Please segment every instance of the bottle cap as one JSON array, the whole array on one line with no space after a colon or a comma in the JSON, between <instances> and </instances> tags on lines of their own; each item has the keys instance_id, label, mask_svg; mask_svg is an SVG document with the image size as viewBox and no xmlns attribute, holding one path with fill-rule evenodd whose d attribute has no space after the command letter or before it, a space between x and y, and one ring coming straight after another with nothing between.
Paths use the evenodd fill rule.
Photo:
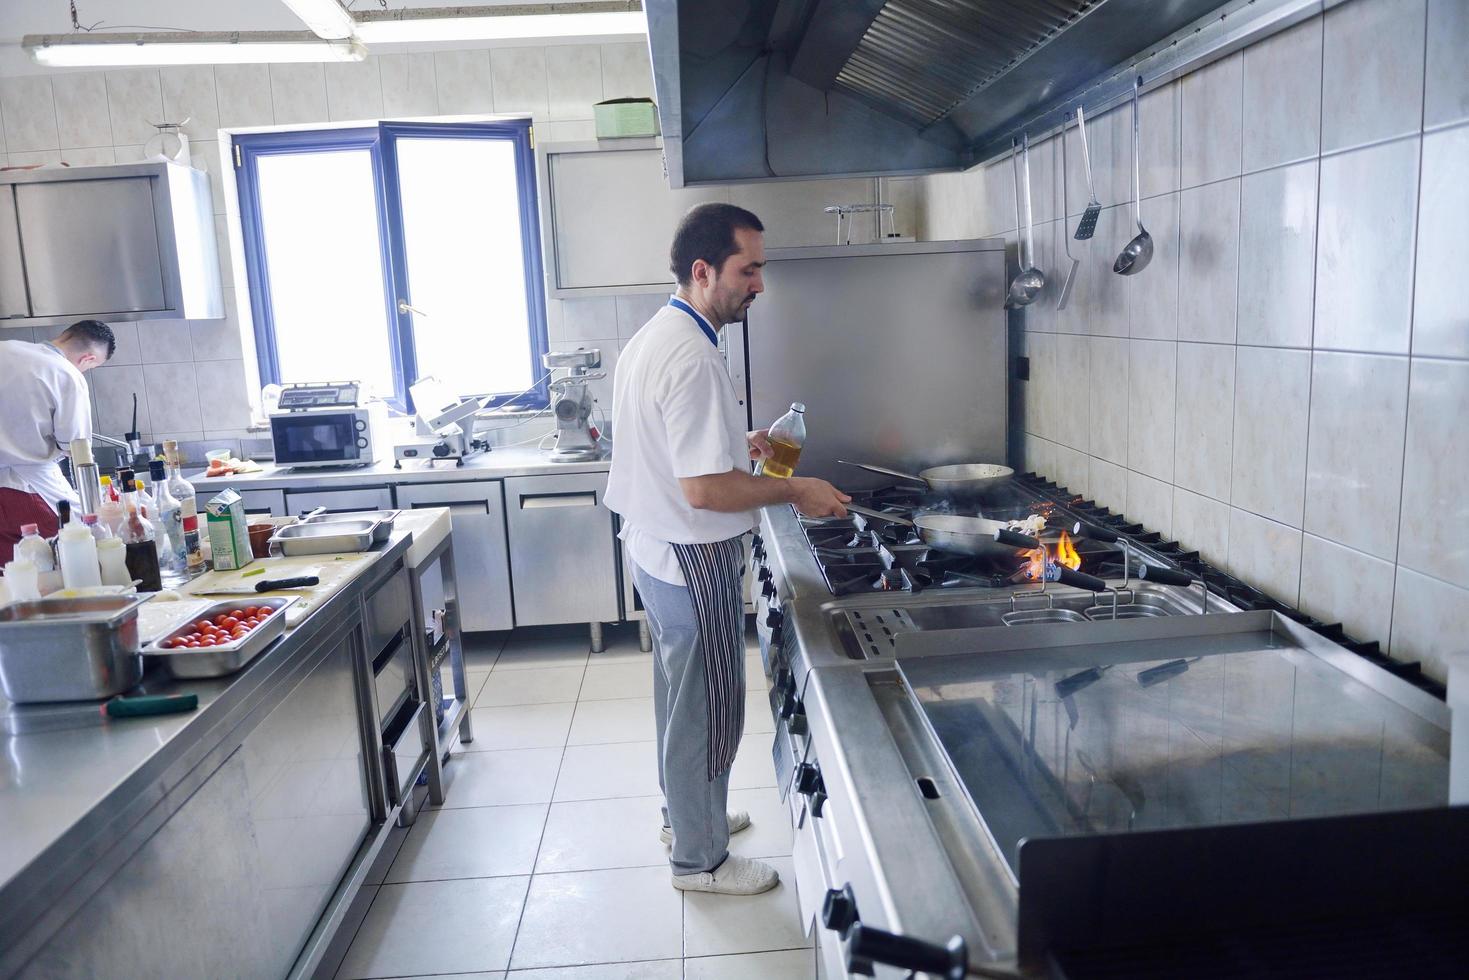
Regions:
<instances>
[{"instance_id":1,"label":"bottle cap","mask_svg":"<svg viewBox=\"0 0 1469 980\"><path fill-rule=\"evenodd\" d=\"M791 404L791 410L803 414L806 410L804 403L796 402Z\"/></svg>"},{"instance_id":2,"label":"bottle cap","mask_svg":"<svg viewBox=\"0 0 1469 980\"><path fill-rule=\"evenodd\" d=\"M85 514L81 519L83 524L87 526L91 526L98 523L98 516L95 514Z\"/></svg>"},{"instance_id":3,"label":"bottle cap","mask_svg":"<svg viewBox=\"0 0 1469 980\"><path fill-rule=\"evenodd\" d=\"M22 536L26 536L36 534L39 532L38 525L34 523L20 525L20 531Z\"/></svg>"},{"instance_id":4,"label":"bottle cap","mask_svg":"<svg viewBox=\"0 0 1469 980\"><path fill-rule=\"evenodd\" d=\"M102 475L100 478L100 483L104 486L111 486L111 477L107 475Z\"/></svg>"},{"instance_id":5,"label":"bottle cap","mask_svg":"<svg viewBox=\"0 0 1469 980\"><path fill-rule=\"evenodd\" d=\"M133 489L135 475L133 470L124 468L118 470L120 489L124 492Z\"/></svg>"},{"instance_id":6,"label":"bottle cap","mask_svg":"<svg viewBox=\"0 0 1469 980\"><path fill-rule=\"evenodd\" d=\"M156 459L149 462L149 474L155 483L161 482L166 477L166 465L164 461L160 459Z\"/></svg>"},{"instance_id":7,"label":"bottle cap","mask_svg":"<svg viewBox=\"0 0 1469 980\"><path fill-rule=\"evenodd\" d=\"M134 486L137 491L144 491L145 487L144 481L140 479L136 479L134 482Z\"/></svg>"}]
</instances>

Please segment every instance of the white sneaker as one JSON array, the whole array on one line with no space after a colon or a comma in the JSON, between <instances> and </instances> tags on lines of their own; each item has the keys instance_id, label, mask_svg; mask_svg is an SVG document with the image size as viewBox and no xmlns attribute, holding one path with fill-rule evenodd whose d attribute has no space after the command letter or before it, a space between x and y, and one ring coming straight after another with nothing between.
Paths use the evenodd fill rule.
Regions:
<instances>
[{"instance_id":1,"label":"white sneaker","mask_svg":"<svg viewBox=\"0 0 1469 980\"><path fill-rule=\"evenodd\" d=\"M762 861L730 855L715 871L682 875L672 874L672 884L677 890L748 896L765 892L775 887L779 882L778 871Z\"/></svg>"},{"instance_id":2,"label":"white sneaker","mask_svg":"<svg viewBox=\"0 0 1469 980\"><path fill-rule=\"evenodd\" d=\"M741 832L751 826L751 819L748 812L740 810L727 813L729 831L731 835ZM673 837L672 828L664 825L660 830L659 836L662 843L671 847Z\"/></svg>"}]
</instances>

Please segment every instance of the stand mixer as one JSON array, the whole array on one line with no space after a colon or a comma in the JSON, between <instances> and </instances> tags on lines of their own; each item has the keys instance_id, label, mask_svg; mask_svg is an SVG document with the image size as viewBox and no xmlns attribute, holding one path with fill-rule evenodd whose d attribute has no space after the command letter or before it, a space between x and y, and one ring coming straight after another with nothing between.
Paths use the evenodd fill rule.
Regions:
<instances>
[{"instance_id":1,"label":"stand mixer","mask_svg":"<svg viewBox=\"0 0 1469 980\"><path fill-rule=\"evenodd\" d=\"M550 381L551 402L556 421L556 437L554 449L547 450L553 462L583 462L599 459L602 452L598 444L599 435L590 422L594 401L587 386L589 382L605 378L607 373L591 370L601 366L600 349L578 349L571 351L548 352L542 356L543 365L550 371L567 370L568 374Z\"/></svg>"}]
</instances>

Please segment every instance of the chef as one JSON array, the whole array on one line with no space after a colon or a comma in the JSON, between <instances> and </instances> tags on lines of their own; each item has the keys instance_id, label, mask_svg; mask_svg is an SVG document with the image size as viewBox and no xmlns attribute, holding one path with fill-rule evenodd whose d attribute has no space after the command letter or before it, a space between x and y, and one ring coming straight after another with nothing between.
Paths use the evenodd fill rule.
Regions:
<instances>
[{"instance_id":1,"label":"chef","mask_svg":"<svg viewBox=\"0 0 1469 980\"><path fill-rule=\"evenodd\" d=\"M92 431L89 391L83 373L112 358L117 343L109 326L97 320L83 320L71 325L52 342L0 341L0 562L10 562L23 524L38 524L42 536L51 536L59 529L54 504L63 499L76 503L78 498L57 464L63 450L73 439L90 439Z\"/></svg>"},{"instance_id":2,"label":"chef","mask_svg":"<svg viewBox=\"0 0 1469 980\"><path fill-rule=\"evenodd\" d=\"M694 207L680 221L671 248L671 269L678 283L675 295L640 329L619 357L614 385L616 441L605 502L624 519L622 535L654 640L654 703L660 784L664 797L662 839L671 846L672 885L680 890L753 895L776 886L779 874L769 864L728 854L729 836L750 826L748 813L726 811L729 774L743 727L744 692L743 538L757 522L757 508L789 503L812 517L845 516L848 498L822 479L752 476L749 461L771 455L765 432L745 432L744 415L718 347L720 329L742 319L763 287L763 225L752 212L717 202Z\"/></svg>"}]
</instances>

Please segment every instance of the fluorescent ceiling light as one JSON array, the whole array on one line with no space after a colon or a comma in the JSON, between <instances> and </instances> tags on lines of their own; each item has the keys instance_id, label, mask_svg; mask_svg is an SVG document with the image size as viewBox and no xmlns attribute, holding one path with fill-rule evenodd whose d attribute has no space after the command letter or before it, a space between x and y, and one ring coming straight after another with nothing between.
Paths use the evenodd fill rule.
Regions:
<instances>
[{"instance_id":1,"label":"fluorescent ceiling light","mask_svg":"<svg viewBox=\"0 0 1469 980\"><path fill-rule=\"evenodd\" d=\"M326 39L345 39L353 36L353 17L337 0L283 0L286 6L317 36Z\"/></svg>"},{"instance_id":2,"label":"fluorescent ceiling light","mask_svg":"<svg viewBox=\"0 0 1469 980\"><path fill-rule=\"evenodd\" d=\"M366 55L366 48L356 40L325 40L308 31L294 32L204 32L92 33L55 35L26 35L21 44L37 64L52 67L208 64L223 63L339 62L361 61Z\"/></svg>"},{"instance_id":3,"label":"fluorescent ceiling light","mask_svg":"<svg viewBox=\"0 0 1469 980\"><path fill-rule=\"evenodd\" d=\"M548 3L446 8L424 8L355 12L355 35L366 43L419 43L424 42L552 38L582 36L646 35L646 22L641 3L607 2Z\"/></svg>"}]
</instances>

